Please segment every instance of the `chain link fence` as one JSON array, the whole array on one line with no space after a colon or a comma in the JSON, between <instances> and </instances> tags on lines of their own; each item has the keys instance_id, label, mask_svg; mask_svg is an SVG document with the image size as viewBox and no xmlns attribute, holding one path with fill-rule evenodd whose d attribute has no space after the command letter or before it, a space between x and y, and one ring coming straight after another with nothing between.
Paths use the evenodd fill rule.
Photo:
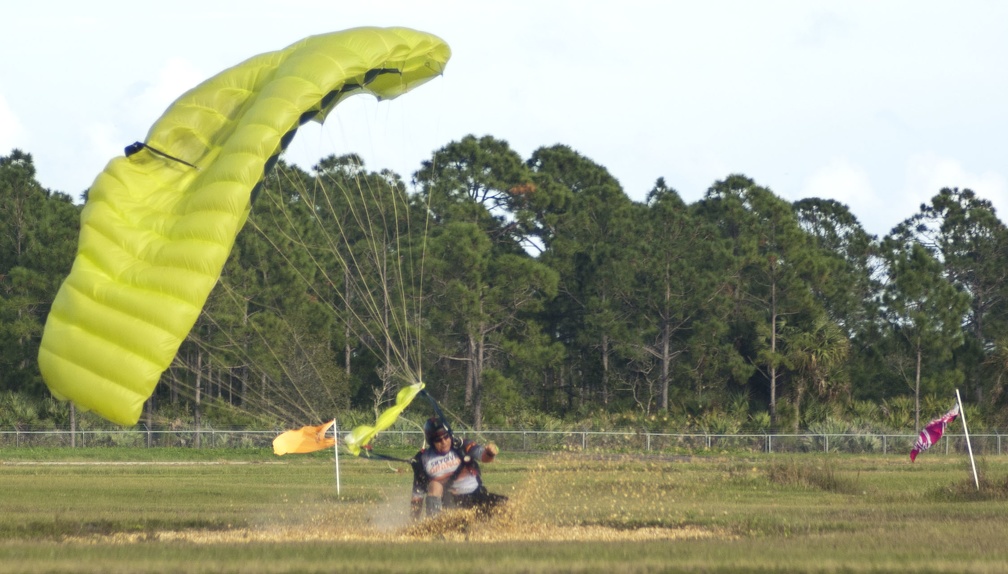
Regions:
<instances>
[{"instance_id":1,"label":"chain link fence","mask_svg":"<svg viewBox=\"0 0 1008 574\"><path fill-rule=\"evenodd\" d=\"M626 431L484 430L471 437L482 442L495 441L503 450L523 452L564 452L695 454L729 452L752 453L798 453L803 452L876 453L880 454L909 453L917 434L822 434L808 433L786 434L735 434L669 433ZM93 448L94 447L271 448L273 439L284 430L219 430L215 429L163 430L128 429L124 430L91 430L74 432L59 430L0 430L0 448L63 447ZM416 430L387 430L373 441L375 451L417 449L423 442L422 433ZM970 434L970 445L975 455L1001 455L1008 445L1001 440L1006 434ZM966 435L946 433L942 441L930 450L947 454L967 452Z\"/></svg>"}]
</instances>

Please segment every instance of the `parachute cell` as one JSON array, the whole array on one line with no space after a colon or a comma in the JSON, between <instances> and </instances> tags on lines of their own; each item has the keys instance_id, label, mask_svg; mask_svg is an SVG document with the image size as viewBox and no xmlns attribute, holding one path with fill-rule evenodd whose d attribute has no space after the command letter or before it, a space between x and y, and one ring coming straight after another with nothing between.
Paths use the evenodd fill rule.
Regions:
<instances>
[{"instance_id":1,"label":"parachute cell","mask_svg":"<svg viewBox=\"0 0 1008 574\"><path fill-rule=\"evenodd\" d=\"M70 274L60 288L48 316L39 353L39 368L52 393L119 424L135 425L145 402L194 324L227 259L236 236L248 216L255 190L300 126L310 120L323 121L332 108L351 94L368 93L382 99L391 99L441 74L451 54L447 45L435 36L403 28L363 28L310 37L279 51L256 56L205 81L176 100L152 126L144 143L128 147L126 156L113 158L91 187L82 215L78 252Z\"/></svg>"}]
</instances>

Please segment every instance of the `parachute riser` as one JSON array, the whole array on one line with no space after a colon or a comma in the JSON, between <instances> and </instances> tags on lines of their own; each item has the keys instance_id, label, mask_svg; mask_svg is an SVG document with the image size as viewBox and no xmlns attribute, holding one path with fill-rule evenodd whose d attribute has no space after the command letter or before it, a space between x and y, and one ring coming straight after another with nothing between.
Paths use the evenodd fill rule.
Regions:
<instances>
[{"instance_id":1,"label":"parachute riser","mask_svg":"<svg viewBox=\"0 0 1008 574\"><path fill-rule=\"evenodd\" d=\"M424 389L419 392L431 405L442 424L453 437L454 435L453 430L437 401Z\"/></svg>"}]
</instances>

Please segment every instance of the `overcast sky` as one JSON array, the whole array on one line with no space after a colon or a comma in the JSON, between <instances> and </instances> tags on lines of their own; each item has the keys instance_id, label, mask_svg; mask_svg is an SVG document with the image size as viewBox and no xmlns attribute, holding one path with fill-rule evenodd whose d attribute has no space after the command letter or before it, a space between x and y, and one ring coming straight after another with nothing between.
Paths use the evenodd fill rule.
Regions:
<instances>
[{"instance_id":1,"label":"overcast sky","mask_svg":"<svg viewBox=\"0 0 1008 574\"><path fill-rule=\"evenodd\" d=\"M565 144L610 170L633 200L642 201L659 176L690 202L698 200L713 183L733 173L743 173L788 200L823 196L848 204L870 233L882 236L944 187L970 188L993 203L1004 222L1008 200L1008 1L781 1L517 0L481 1L275 0L138 2L33 0L4 5L0 28L0 156L17 147L33 155L41 184L77 197L124 146L144 138L149 127L178 95L205 79L253 55L285 47L305 36L367 25L412 27L441 36L454 52L443 76L389 103L360 95L339 106L323 127L305 126L290 148L286 159L306 167L328 154L361 153L369 170L392 169L407 179L433 151L470 133L504 139L525 159L540 146Z\"/></svg>"}]
</instances>

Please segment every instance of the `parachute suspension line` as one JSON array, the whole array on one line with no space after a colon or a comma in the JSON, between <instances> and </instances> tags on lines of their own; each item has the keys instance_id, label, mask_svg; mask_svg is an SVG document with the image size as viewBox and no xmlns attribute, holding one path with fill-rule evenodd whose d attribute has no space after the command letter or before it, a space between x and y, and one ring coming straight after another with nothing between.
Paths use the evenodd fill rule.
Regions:
<instances>
[{"instance_id":1,"label":"parachute suspension line","mask_svg":"<svg viewBox=\"0 0 1008 574\"><path fill-rule=\"evenodd\" d=\"M257 323L250 321L247 325L258 340L262 348L287 380L283 383L264 373L261 385L251 378L241 394L243 402L258 404L266 409L289 420L314 420L323 418L316 408L320 396L308 397L302 385L294 384L296 377L271 340L263 333ZM265 239L276 253L280 255L310 291L322 298L317 292L317 288L288 255L288 250L281 247L271 235L266 233L265 227L281 234L280 239L294 242L308 247L308 240L298 231L291 214L274 195L268 194L274 206L279 208L287 225L271 225L254 217L250 219L251 227ZM230 329L219 323L212 314L203 313L202 318L225 340L216 342L200 337L197 329L190 333L189 340L210 355L224 356L238 354L245 364L254 364L262 360L253 358L249 351L247 342L237 340ZM373 253L385 251L379 249L381 242L376 234L380 229L389 230L389 224L399 220L397 215L393 221L386 219L383 213L362 215L355 209L359 221L366 222L370 229L365 235L374 237L374 241L368 244ZM219 292L236 305L244 305L245 301L228 281L222 279ZM399 281L398 295L401 299L404 311L408 312L407 281ZM304 356L309 356L299 337L293 336L284 339L297 347ZM324 376L314 361L308 360L307 365L317 380L325 380ZM325 271L314 249L303 249L316 267ZM277 312L273 315L283 323L291 334L297 331L282 313ZM337 398L332 395L330 386L322 385L321 389L327 397L329 406L337 402ZM395 258L399 263L399 277L405 277L402 267L414 265L403 258ZM450 424L433 398L428 396L438 414L450 429ZM397 252L402 253L402 235L397 233L394 237ZM372 452L375 459L404 462L398 459ZM407 377L412 382L419 382L419 375L407 368ZM197 369L182 360L178 365L194 373ZM283 384L285 392L276 392L270 388L275 384ZM261 208L256 213L261 217L271 211ZM397 200L393 205L398 215L401 208ZM314 204L316 195L309 201L313 207L312 212L317 213ZM383 222L380 228L373 224L379 217ZM277 169L274 177L281 177L285 172ZM358 324L368 325L357 315ZM322 222L318 221L320 229L326 229ZM346 241L346 233L341 231L341 237ZM392 291L385 289L390 299ZM392 279L386 275L384 282ZM413 251L405 251L412 257ZM294 230L292 235L285 230Z\"/></svg>"},{"instance_id":2,"label":"parachute suspension line","mask_svg":"<svg viewBox=\"0 0 1008 574\"><path fill-rule=\"evenodd\" d=\"M306 256L325 282L345 304L345 312L364 336L360 339L377 355L383 354L380 342L384 340L400 376L411 384L421 381L422 297L413 297L414 312L410 312L410 288L422 290L424 264L432 213L427 206L420 239L419 265L416 260L418 251L404 244L400 223L405 221L407 237L414 238L412 213L407 198L398 193L401 189L392 182L394 196L390 204L371 180L355 173L356 188L317 176L310 187L295 174L282 168L273 170L260 184L265 189L274 180L281 193L265 193L269 200L253 213L248 222L281 258L307 290L320 301L330 301L332 295L309 277L311 272L296 263L286 242L301 246L296 252ZM262 384L250 384L248 398L291 420L325 418L315 411L320 396L309 397L280 352L253 321L248 326L286 380L283 384L263 372ZM228 348L202 339L194 331L190 339L208 352L234 353L237 348L248 365L262 360L250 356L247 343L236 341L229 329L218 324L211 315L203 314L219 334L229 339ZM327 253L333 255L346 274L357 268L360 273L345 276L345 281L356 282L354 292L361 296L355 306L330 275L331 267L319 258ZM315 231L298 224L291 208L299 202L304 205L323 241L323 245L305 235ZM375 291L363 284L368 265L369 261L379 279L378 290L385 305L375 298ZM227 281L221 281L223 292L235 305L243 305L242 298ZM357 243L364 251L350 248L354 243L348 228L351 222L360 230ZM307 366L319 382L326 379L313 360L307 360ZM426 395L447 427L451 428L448 419L432 397ZM307 353L299 337L288 337L289 341L307 358ZM279 311L274 314L292 334L297 330ZM403 313L384 314L398 298ZM331 405L336 401L329 385L321 385ZM333 200L332 191L343 194L344 202L338 208ZM284 384L285 393L272 392L269 385ZM392 213L385 209L374 210L375 205L391 205ZM406 272L420 267L419 274Z\"/></svg>"},{"instance_id":3,"label":"parachute suspension line","mask_svg":"<svg viewBox=\"0 0 1008 574\"><path fill-rule=\"evenodd\" d=\"M145 143L137 141L127 146L124 151L127 158L137 153L143 149L145 149L157 155L167 159L184 165L199 171L199 167L151 146Z\"/></svg>"},{"instance_id":4,"label":"parachute suspension line","mask_svg":"<svg viewBox=\"0 0 1008 574\"><path fill-rule=\"evenodd\" d=\"M358 290L365 299L361 301L380 327L386 343L386 351L394 354L401 368L411 383L420 381L419 371L414 371L410 348L409 305L406 294L407 276L402 267L404 263L402 237L398 230L400 220L405 220L408 234L409 218L407 209L405 217L400 217L400 197L394 197L391 203L393 210L391 222L386 211L379 210L377 214L372 213L369 201L354 201L346 186L337 184L337 188L344 194L349 214L358 228L364 231L361 243L366 249L366 261L370 261L378 278L381 301L375 298L373 291L366 289ZM362 197L365 193L377 205L383 204L372 185L355 174L356 185ZM340 262L348 272L352 268L362 270L367 266L354 249L348 249L348 258ZM346 228L336 219L342 245L351 245ZM336 212L332 199L327 193L323 194L331 213ZM389 313L398 298L402 307L402 313ZM331 250L339 256L340 250L330 238ZM394 264L389 264L390 251L394 246ZM397 334L401 344L394 344L393 331ZM397 286L395 297L389 285ZM376 220L381 220L381 227L376 226ZM396 234L392 237L390 229Z\"/></svg>"},{"instance_id":5,"label":"parachute suspension line","mask_svg":"<svg viewBox=\"0 0 1008 574\"><path fill-rule=\"evenodd\" d=\"M373 180L361 169L347 172L356 184L357 194L351 198L350 186L331 180L342 194L349 218L364 235L358 244L366 248L364 253L358 252L334 206L329 190L317 173L314 187L326 204L338 231L339 246L328 233L329 226L320 225L331 252L342 266L346 291L341 293L325 269L318 265L328 283L344 302L345 312L375 345L371 351L384 358L385 367L379 378L385 383L397 374L411 384L422 382L422 335L423 273L430 213L427 208L418 276L409 197L394 178L388 178L387 185L378 189ZM322 100L320 109L325 110L386 74L402 74L398 69L378 68L366 72L361 85L347 84ZM356 276L360 282L367 271L366 260L370 260L372 273L379 278L377 292L362 284L351 292L352 270L357 270ZM311 194L309 202L314 219L321 225L322 212L318 207L316 194ZM365 320L350 299L355 292L372 323ZM404 250L400 222L404 222L409 243ZM391 193L391 203L378 196L382 190ZM420 289L408 295L407 288L411 285L416 289ZM394 312L397 298L402 312ZM391 221L389 211L382 206L392 206ZM375 336L375 330L379 331L381 339ZM376 221L380 221L381 227L376 229ZM377 213L373 213L374 206L378 206ZM409 274L402 268L408 266ZM330 300L320 295L320 300Z\"/></svg>"},{"instance_id":6,"label":"parachute suspension line","mask_svg":"<svg viewBox=\"0 0 1008 574\"><path fill-rule=\"evenodd\" d=\"M431 207L431 193L428 191L424 205L424 217L419 268L419 293L423 293L426 268L426 258L431 221L432 212ZM421 332L423 305L423 297L421 296L418 303L417 316L415 321L417 333L417 349L418 357L422 357L422 332ZM422 377L422 370L419 366L418 374ZM435 154L433 161L437 162L437 157ZM422 366L422 360L417 363ZM425 391L424 395L429 396Z\"/></svg>"},{"instance_id":7,"label":"parachute suspension line","mask_svg":"<svg viewBox=\"0 0 1008 574\"><path fill-rule=\"evenodd\" d=\"M363 330L365 346L372 347L367 341L385 341L386 363L391 359L398 364L398 373L410 384L422 381L422 296L413 296L414 312L410 312L409 283L422 294L428 234L431 221L428 196L421 242L419 273L407 273L404 266L416 271L416 250L404 245L399 223L404 220L408 237L413 237L408 197L400 196L401 188L390 178L389 185L393 194L391 204L379 197L380 193L370 180L358 173L353 173L358 188L355 200L349 186L337 184L337 189L342 192L349 217L363 233L363 245L379 279L379 291L384 304L377 300L373 290L359 287L353 291L363 296L364 315L349 300L345 300L345 310L358 328ZM353 243L330 195L330 187L317 178L310 191L303 181L276 167L279 154L268 161L263 177L253 191L253 202L274 175L282 191L285 180L305 202L328 247L347 275L354 268L363 270L367 265L360 260L361 255L350 247ZM257 209L248 221L319 301L329 301L332 294L320 292L319 288L292 259L287 250L277 243L277 239L307 247L313 244L287 208L292 194L288 192L284 195L268 194L276 210ZM291 418L321 419L314 406L319 398L306 396L281 355L256 324L249 324L286 379L289 396L271 392L264 385L251 385L263 403L269 402L271 411L279 406L281 415ZM306 255L340 299L346 298L315 249L304 249L300 252ZM272 225L271 230L280 235L276 238L261 227L268 222L258 220L254 215L281 212L285 225ZM325 97L321 105L331 106L361 87L349 84ZM218 331L230 339L231 351L245 348L207 314ZM384 73L397 70L372 70L367 73L365 85ZM224 292L237 304L242 298L227 284ZM309 360L308 364L318 380L325 380L316 363ZM402 313L386 313L397 298L401 307ZM195 340L198 346L211 352L213 345L204 340ZM373 211L373 206L392 205L391 222L387 210ZM296 329L279 313L275 313L292 333ZM437 403L432 402L440 418L451 427ZM153 153L190 165L152 148ZM377 355L382 354L382 348L378 344L371 349ZM329 232L334 222L337 231L335 239ZM301 341L294 337L290 341L301 349ZM311 119L310 114L304 114L300 123ZM286 148L290 138L284 138L281 148ZM326 211L333 221L322 221ZM133 153L146 146L138 142ZM394 248L394 254L389 265L390 250ZM255 362L252 357L245 357L250 364ZM360 201L366 195L372 201ZM392 337L393 330L401 337Z\"/></svg>"},{"instance_id":8,"label":"parachute suspension line","mask_svg":"<svg viewBox=\"0 0 1008 574\"><path fill-rule=\"evenodd\" d=\"M398 280L398 297L402 306L402 318L393 313L389 318L388 311L394 299L389 291L388 238L382 233L382 243L378 244L367 202L363 202L364 220L356 211L346 188L339 186L344 193L344 197L359 228L369 230L366 235L371 241L369 245L377 273L381 279L382 304L376 301L369 290L359 290L368 295L366 304L370 307L371 315L382 328L385 341L386 365L389 361L388 352L394 352L401 369L410 383L422 382L422 349L421 345L423 256L421 258L420 289L415 295L415 313L412 330L410 326L410 314L406 290L405 274L402 269L404 253L398 226L400 220L398 196L392 201L395 230L395 257ZM346 84L324 98L320 105L323 110L335 105L338 101L375 81L379 76L390 74L402 75L402 71L394 68L376 68L366 71L361 84ZM361 187L359 171L354 176L359 190L363 193L363 186L367 188L376 205L383 205L368 181ZM391 327L390 322L394 322L404 348L392 344ZM411 238L412 228L410 224L408 198L404 197L405 217L407 232ZM390 228L383 209L380 213L384 232ZM345 245L350 245L344 229L340 226L339 231ZM352 250L347 250L356 268L361 268ZM331 198L325 191L323 195L332 210ZM416 342L415 354L411 354L411 338ZM389 186L394 193L399 189L389 180ZM350 272L347 262L343 259L345 274ZM423 240L424 250L426 246L426 226ZM346 308L351 309L350 301L346 301ZM333 245L332 252L338 255L338 251ZM416 333L411 337L410 333L414 328ZM411 269L416 269L411 260Z\"/></svg>"},{"instance_id":9,"label":"parachute suspension line","mask_svg":"<svg viewBox=\"0 0 1008 574\"><path fill-rule=\"evenodd\" d=\"M262 401L271 403L270 410L274 410L279 406L282 412L276 413L294 420L321 419L320 415L315 410L314 404L319 402L317 397L308 397L300 385L294 384L296 377L269 339L260 330L256 323L250 321L248 325L273 359L275 364L291 384L287 385L287 393L271 393L264 386L259 393L259 397ZM287 251L277 244L273 237L266 233L255 218L250 218L251 226L270 244L274 251L282 257L288 266L306 286L309 291L322 298L313 284L288 256ZM203 316L210 321L217 330L229 339L229 349L212 345L191 334L190 338L200 347L212 353L215 348L224 353L238 349L244 349L245 345L232 337L230 329L224 328L215 321L211 315L204 312ZM224 291L236 305L242 305L246 303L242 297L236 293L231 285L225 281L219 282ZM310 356L299 337L290 337L286 338L306 357ZM326 379L314 361L308 360L308 365L316 380L322 381ZM293 221L283 205L274 199L276 206L282 210L289 228L294 228ZM280 312L272 315L281 320L290 333L296 333L296 330ZM329 405L336 403L336 397L332 396L329 386L321 385L323 392L329 395ZM274 229L279 230L283 238L293 241L296 240L282 230L282 226L276 225ZM311 250L305 250L316 266L323 269ZM244 358L248 364L254 364L258 361L244 352ZM299 245L307 246L303 237L298 236ZM276 399L284 401L284 405L275 404ZM292 388L294 396L287 397ZM266 210L260 210L256 213L262 213Z\"/></svg>"},{"instance_id":10,"label":"parachute suspension line","mask_svg":"<svg viewBox=\"0 0 1008 574\"><path fill-rule=\"evenodd\" d=\"M349 216L359 229L363 230L363 237L360 242L366 249L364 260L353 248L354 244L345 226L336 216L337 208L333 204L326 185L317 183L329 211L333 216L339 235L339 242L327 235L326 239L332 254L336 256L344 272L344 286L351 281L351 271L356 270L361 274L365 272L369 262L378 278L382 301L377 300L372 290L360 287L354 291L361 296L360 302L366 309L367 313L379 329L381 337L376 336L369 324L359 315L349 299L352 294L346 293L341 296L348 311L368 336L376 341L384 341L384 353L388 363L391 353L405 373L409 373L409 353L393 343L391 328L393 321L398 325L398 318L394 313L390 319L388 311L392 300L388 290L389 277L387 260L388 250L383 232L389 227L382 213L382 237L378 237L367 201L360 201L363 205L359 209L357 203L344 185L333 182L343 194ZM366 189L358 179L356 183L362 200ZM316 218L320 217L321 210L313 208ZM346 245L346 257L339 246ZM374 353L379 354L383 349L373 348ZM376 199L372 189L370 199ZM330 279L330 283L335 287L336 283Z\"/></svg>"},{"instance_id":11,"label":"parachute suspension line","mask_svg":"<svg viewBox=\"0 0 1008 574\"><path fill-rule=\"evenodd\" d=\"M379 211L383 229L376 232L368 201L361 202L362 210L358 210L346 187L337 185L343 193L351 216L358 228L366 231L364 240L376 273L380 280L381 303L370 289L359 288L354 291L364 296L362 302L374 324L378 325L381 337L377 337L368 321L364 320L348 299L349 293L343 293L337 296L344 301L345 310L368 338L374 341L383 340L386 369L390 369L392 356L398 364L398 371L410 384L422 381L422 357L421 353L423 253L421 257L420 295L415 298L416 314L410 314L405 280L403 250L398 224L400 217L399 197L393 197L395 262L398 290L395 298L390 290L389 261L390 238L383 231L388 232L389 224L384 210ZM302 198L310 205L312 216L322 229L330 250L344 270L344 286L348 282L351 269L365 269L354 250L349 248L352 244L339 218L326 187L316 179L315 189L320 191L339 232L340 244L348 246L346 258L326 230L316 198L305 189L300 190ZM361 83L347 83L325 95L319 103L318 110L303 113L298 123L303 124L375 81L378 77L387 74L401 74L400 70L393 68L376 68L366 71ZM336 283L313 252L308 255L334 292L340 293ZM366 187L375 205L383 205L369 181L362 187L360 173L354 173L358 189L363 196ZM322 302L330 300L300 272L296 272ZM388 312L397 297L402 303L402 315ZM264 233L260 234L269 240L292 268L297 269L284 252ZM411 233L408 198L404 198L407 232ZM284 206L278 205L287 220L289 228L297 230ZM293 136L293 131L282 139L282 148L286 148ZM411 360L411 339L415 341L415 360ZM305 245L304 237L296 230L298 243ZM398 333L401 344L394 344L393 330ZM427 229L425 225L423 240L424 254L426 249ZM389 185L395 193L398 189L390 180ZM383 349L371 348L378 355ZM265 173L271 172L269 164ZM285 234L287 240L295 239ZM414 316L411 327L410 315Z\"/></svg>"},{"instance_id":12,"label":"parachute suspension line","mask_svg":"<svg viewBox=\"0 0 1008 574\"><path fill-rule=\"evenodd\" d=\"M338 214L324 185L316 184L317 194L310 193L303 187L299 193L322 232L329 252L333 254L343 268L345 273L354 268L361 269L365 267L351 248L345 258L335 240L325 230L329 227L321 219L323 213ZM369 339L379 341L383 338L391 343L390 325L381 312L382 307L368 289L357 289L364 297L363 302L369 315L380 327L382 338L378 337L369 324L350 303L342 293L337 296L346 303L347 311ZM340 186L346 196L349 207L347 210L360 228L366 230L364 243L370 252L369 258L375 265L385 286L390 278L380 264L381 254L386 249L379 249L371 214L367 212L362 216L346 189ZM284 250L260 229L261 234L295 271L311 292L322 301L328 301L328 296L319 292L317 287L297 269ZM294 229L294 236L283 234L285 239L307 247L309 243L294 224L284 205L276 202L276 206L288 223L287 229ZM325 265L320 262L312 249L306 249L308 256L330 286L338 293L337 284L329 275ZM409 369L410 360L398 345L390 344L389 348L406 372L406 377L414 382ZM339 231L340 244L352 245L345 227L335 216L333 222ZM325 203L327 212L320 207L318 195ZM387 289L383 289L386 301L390 300ZM371 348L377 354L381 349ZM393 315L397 325L399 318Z\"/></svg>"},{"instance_id":13,"label":"parachute suspension line","mask_svg":"<svg viewBox=\"0 0 1008 574\"><path fill-rule=\"evenodd\" d=\"M394 237L395 245L395 257L393 262L397 270L396 272L399 278L397 296L402 308L402 324L401 328L406 348L406 355L408 361L410 357L410 345L411 341L410 328L410 309L406 294L406 276L403 269L404 255L410 255L410 250L404 250L402 242L402 234L398 232L398 222L404 219L408 238L410 233L408 198L403 197L407 202L404 213L400 214L400 206L398 201L392 201L393 213L393 222L396 226L396 232ZM416 354L412 363L416 365L417 381L422 380L420 373L420 355ZM384 249L384 255L388 257L388 249ZM388 223L385 221L385 229L388 230Z\"/></svg>"},{"instance_id":14,"label":"parachute suspension line","mask_svg":"<svg viewBox=\"0 0 1008 574\"><path fill-rule=\"evenodd\" d=\"M320 292L318 288L296 265L282 248L260 228L257 225L257 230L271 245L276 252L280 255L313 295L321 301L328 301L328 295ZM313 250L307 248L306 252L318 271L323 275L325 282L337 292L336 283L329 275L324 264L319 261ZM347 311L352 314L354 321L364 329L368 337L378 340L366 321L348 304ZM297 235L293 237L284 233L284 238L304 246L310 245L299 232L295 231ZM285 210L283 205L276 205L282 210L289 227L294 227L290 214ZM318 220L317 209L312 205L313 215L320 227L324 229L322 222ZM332 251L341 260L333 244ZM331 240L326 239L331 245ZM307 193L303 197L307 198ZM345 260L341 264L345 265Z\"/></svg>"},{"instance_id":15,"label":"parachute suspension line","mask_svg":"<svg viewBox=\"0 0 1008 574\"><path fill-rule=\"evenodd\" d=\"M319 402L317 397L307 397L300 386L293 384L285 388L293 390L296 395L292 400L287 398L287 391L283 393L272 393L264 386L258 388L254 384L246 388L246 393L251 390L253 399L272 403L270 410L274 411L279 405L281 412L274 413L293 420L308 420L322 418L313 405ZM199 347L212 355L215 350L224 353L234 353L236 349L245 350L245 345L233 337L230 330L221 325L208 313L202 314L218 332L227 338L228 347L212 344L191 333L189 338ZM268 339L254 322L248 322L251 328L281 371L291 383L296 379L295 374L290 371L287 363L280 359L280 355ZM242 298L236 294L230 285L222 281L220 285L233 303L239 304L243 302ZM309 359L308 364L318 380L324 380L315 363ZM239 351L240 357L247 365L256 363L247 352ZM293 337L290 341L299 348L304 355L308 355L299 338ZM329 386L321 386L329 395L329 404L336 403L336 398L329 393ZM295 331L285 319L280 317L291 332ZM281 405L274 404L276 400L285 400L285 404ZM243 400L247 401L250 397L243 394Z\"/></svg>"},{"instance_id":16,"label":"parachute suspension line","mask_svg":"<svg viewBox=\"0 0 1008 574\"><path fill-rule=\"evenodd\" d=\"M415 261L414 234L408 193L402 189L403 205L397 200L392 202L394 222L398 231L398 221L404 221L409 245L404 246L402 242L402 234L397 232L395 236L395 260L398 278L398 295L402 310L402 324L399 328L404 339L407 359L414 359L409 364L416 368L413 372L416 382L422 381L422 363L423 273L423 254L422 250L419 264ZM426 245L426 227L420 243ZM400 190L389 182L394 194ZM412 293L407 293L407 287L411 288ZM402 268L405 264L409 273ZM412 355L409 351L413 347ZM389 229L386 222L385 228Z\"/></svg>"}]
</instances>

